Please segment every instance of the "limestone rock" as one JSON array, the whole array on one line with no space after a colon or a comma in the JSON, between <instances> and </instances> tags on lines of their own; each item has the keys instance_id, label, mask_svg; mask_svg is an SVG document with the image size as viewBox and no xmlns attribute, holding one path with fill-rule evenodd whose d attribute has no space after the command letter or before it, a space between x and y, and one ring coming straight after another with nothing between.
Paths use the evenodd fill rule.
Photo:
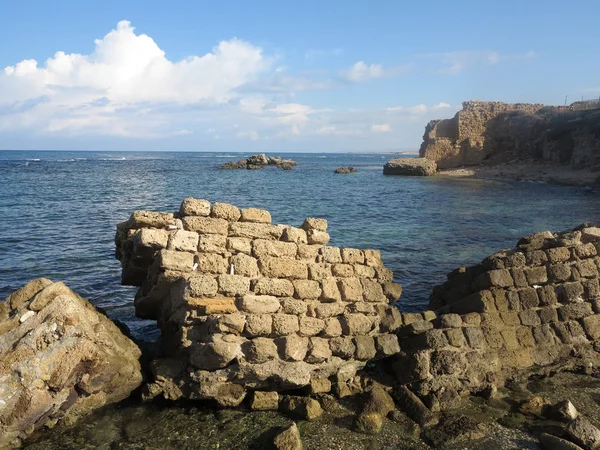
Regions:
<instances>
[{"instance_id":1,"label":"limestone rock","mask_svg":"<svg viewBox=\"0 0 600 450\"><path fill-rule=\"evenodd\" d=\"M48 280L40 279L31 282L12 294L0 304L5 306L6 314L0 314L0 440L0 448L4 448L22 439L45 424L53 424L59 421L72 423L95 409L126 398L142 381L141 367L138 360L141 355L139 348L129 339L105 316L99 312L86 300L74 293L64 283L53 283ZM35 299L34 309L29 308ZM22 320L11 320L12 316Z\"/></svg>"},{"instance_id":2,"label":"limestone rock","mask_svg":"<svg viewBox=\"0 0 600 450\"><path fill-rule=\"evenodd\" d=\"M273 443L275 450L303 450L304 448L301 439L300 433L296 424L292 422L292 424L288 426L283 428L277 435L274 439Z\"/></svg>"},{"instance_id":3,"label":"limestone rock","mask_svg":"<svg viewBox=\"0 0 600 450\"><path fill-rule=\"evenodd\" d=\"M586 450L592 450L600 447L600 430L593 425L589 420L581 416L580 415L577 419L570 423L566 430L567 434L571 440Z\"/></svg>"},{"instance_id":4,"label":"limestone rock","mask_svg":"<svg viewBox=\"0 0 600 450\"><path fill-rule=\"evenodd\" d=\"M205 200L197 199L191 197L183 200L180 207L180 216L209 216L211 211L211 205L209 201Z\"/></svg>"},{"instance_id":5,"label":"limestone rock","mask_svg":"<svg viewBox=\"0 0 600 450\"><path fill-rule=\"evenodd\" d=\"M570 422L576 419L579 415L578 411L572 403L568 400L564 400L552 406L551 411L552 416L558 420L566 422Z\"/></svg>"},{"instance_id":6,"label":"limestone rock","mask_svg":"<svg viewBox=\"0 0 600 450\"><path fill-rule=\"evenodd\" d=\"M384 175L397 175L420 176L428 176L435 175L437 168L436 162L425 158L396 158L398 159L393 159L386 163L383 170Z\"/></svg>"},{"instance_id":7,"label":"limestone rock","mask_svg":"<svg viewBox=\"0 0 600 450\"><path fill-rule=\"evenodd\" d=\"M282 400L280 407L283 412L302 420L313 420L319 417L324 413L318 401L309 397L287 396Z\"/></svg>"},{"instance_id":8,"label":"limestone rock","mask_svg":"<svg viewBox=\"0 0 600 450\"><path fill-rule=\"evenodd\" d=\"M356 173L357 171L357 169L353 167L340 167L334 171L334 173L339 174L345 174Z\"/></svg>"},{"instance_id":9,"label":"limestone rock","mask_svg":"<svg viewBox=\"0 0 600 450\"><path fill-rule=\"evenodd\" d=\"M380 386L375 386L372 390L367 393L365 397L362 412L370 412L377 413L384 417L386 416L395 409L395 403L391 396Z\"/></svg>"},{"instance_id":10,"label":"limestone rock","mask_svg":"<svg viewBox=\"0 0 600 450\"><path fill-rule=\"evenodd\" d=\"M541 433L539 439L541 446L542 450L582 450L581 447L567 440L545 433Z\"/></svg>"},{"instance_id":11,"label":"limestone rock","mask_svg":"<svg viewBox=\"0 0 600 450\"><path fill-rule=\"evenodd\" d=\"M277 410L279 405L279 393L272 391L268 392L262 391L255 391L253 394L251 404L250 406L252 410L257 410L261 411L270 410Z\"/></svg>"},{"instance_id":12,"label":"limestone rock","mask_svg":"<svg viewBox=\"0 0 600 450\"><path fill-rule=\"evenodd\" d=\"M380 432L383 424L383 417L379 413L373 412L364 412L359 414L354 423L354 429L360 433L369 434L376 434Z\"/></svg>"}]
</instances>

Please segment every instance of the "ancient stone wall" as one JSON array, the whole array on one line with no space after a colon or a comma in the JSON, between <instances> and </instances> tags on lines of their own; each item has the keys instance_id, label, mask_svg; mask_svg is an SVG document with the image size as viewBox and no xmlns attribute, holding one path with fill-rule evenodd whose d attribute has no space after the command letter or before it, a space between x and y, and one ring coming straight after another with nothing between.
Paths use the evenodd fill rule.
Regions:
<instances>
[{"instance_id":1,"label":"ancient stone wall","mask_svg":"<svg viewBox=\"0 0 600 450\"><path fill-rule=\"evenodd\" d=\"M379 251L328 246L327 220L308 218L300 228L273 224L268 211L251 208L241 210L232 205L187 198L177 214L135 211L129 220L119 225L116 238L117 256L123 265L123 283L140 286L135 302L136 313L141 317L157 319L162 335L161 340L164 357L153 362L154 382L149 388L148 396L161 394L168 398L178 397L215 399L224 405L235 405L242 401L247 390L279 391L306 387L312 392L344 391L349 389L357 371L371 359L391 356L399 351L397 336L393 333L403 321L398 309L388 304L400 298L401 286L392 282L393 273L383 265Z\"/></svg>"},{"instance_id":2,"label":"ancient stone wall","mask_svg":"<svg viewBox=\"0 0 600 450\"><path fill-rule=\"evenodd\" d=\"M461 393L476 392L502 385L506 379L522 374L531 374L546 367L560 368L578 361L574 356L593 349L600 352L600 289L599 285L600 253L600 227L582 226L571 232L555 233L543 232L523 238L515 249L500 252L487 258L480 265L457 269L448 275L448 281L434 290L430 300L430 308L436 312L403 316L403 326L397 330L402 351L397 357L395 371L398 382L410 386L413 391L425 399L449 400Z\"/></svg>"},{"instance_id":3,"label":"ancient stone wall","mask_svg":"<svg viewBox=\"0 0 600 450\"><path fill-rule=\"evenodd\" d=\"M451 119L432 121L427 125L420 150L420 156L436 161L440 169L483 164L493 164L516 160L528 160L547 161L570 165L576 168L581 167L597 166L600 162L600 113L596 111L573 111L573 107L547 107L537 104L468 101L463 103L463 108Z\"/></svg>"}]
</instances>

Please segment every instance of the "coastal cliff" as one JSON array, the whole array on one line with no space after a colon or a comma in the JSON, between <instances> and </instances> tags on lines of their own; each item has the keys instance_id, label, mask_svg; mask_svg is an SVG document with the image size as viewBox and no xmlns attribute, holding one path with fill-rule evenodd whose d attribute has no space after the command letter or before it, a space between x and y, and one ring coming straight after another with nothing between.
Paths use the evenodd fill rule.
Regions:
<instances>
[{"instance_id":1,"label":"coastal cliff","mask_svg":"<svg viewBox=\"0 0 600 450\"><path fill-rule=\"evenodd\" d=\"M578 103L563 107L546 106L539 104L468 101L463 103L463 108L451 119L431 121L426 127L422 144L420 148L420 156L435 161L440 169L449 169L464 166L474 166L481 165L490 166L512 162L547 163L577 169L600 170L600 104L588 104L584 110Z\"/></svg>"}]
</instances>

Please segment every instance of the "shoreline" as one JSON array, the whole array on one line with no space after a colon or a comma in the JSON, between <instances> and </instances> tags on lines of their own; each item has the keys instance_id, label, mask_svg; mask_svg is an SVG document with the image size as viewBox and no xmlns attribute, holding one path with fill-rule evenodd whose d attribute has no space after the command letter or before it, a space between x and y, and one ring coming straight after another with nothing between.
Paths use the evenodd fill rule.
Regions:
<instances>
[{"instance_id":1,"label":"shoreline","mask_svg":"<svg viewBox=\"0 0 600 450\"><path fill-rule=\"evenodd\" d=\"M592 187L600 185L600 172L589 169L575 169L563 165L543 163L530 163L532 162L520 163L514 162L494 165L462 166L462 167L450 169L443 169L438 172L437 176L455 177L469 177L481 179L487 179L521 181L539 182L557 185L583 187Z\"/></svg>"}]
</instances>

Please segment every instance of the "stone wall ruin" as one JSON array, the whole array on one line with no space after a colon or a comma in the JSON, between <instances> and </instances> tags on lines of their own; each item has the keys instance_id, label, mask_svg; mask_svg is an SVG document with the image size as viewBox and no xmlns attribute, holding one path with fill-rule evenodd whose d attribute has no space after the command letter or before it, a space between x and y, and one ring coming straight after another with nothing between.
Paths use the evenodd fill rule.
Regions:
<instances>
[{"instance_id":1,"label":"stone wall ruin","mask_svg":"<svg viewBox=\"0 0 600 450\"><path fill-rule=\"evenodd\" d=\"M379 251L328 246L327 220L307 218L300 228L273 224L268 211L252 208L241 210L232 205L187 198L177 214L135 211L129 220L120 224L116 234L117 256L123 267L122 283L141 286L135 298L136 315L156 319L162 332L161 345L164 357L153 361L154 382L149 385L148 396L162 395L167 398L215 399L223 405L234 406L240 403L248 390L280 391L304 387L315 393L348 391L357 371L371 359L388 357L400 351L397 336L393 333L403 322L398 309L388 304L400 298L401 286L392 282L393 273L383 265Z\"/></svg>"}]
</instances>

